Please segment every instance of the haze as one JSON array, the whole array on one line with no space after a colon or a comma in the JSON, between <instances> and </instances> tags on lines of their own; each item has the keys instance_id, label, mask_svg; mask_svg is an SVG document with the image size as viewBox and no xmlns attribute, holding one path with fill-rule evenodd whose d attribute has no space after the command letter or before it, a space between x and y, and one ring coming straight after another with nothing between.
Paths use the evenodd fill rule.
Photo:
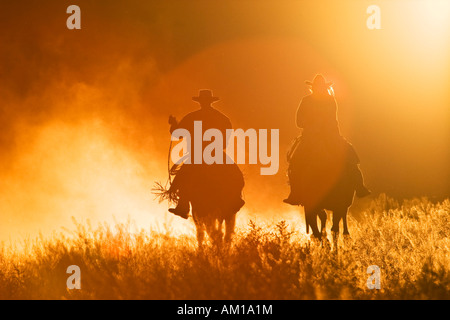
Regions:
<instances>
[{"instance_id":1,"label":"haze","mask_svg":"<svg viewBox=\"0 0 450 320\"><path fill-rule=\"evenodd\" d=\"M170 138L166 119L171 113L179 118L198 107L191 99L201 88L211 88L221 99L215 106L230 117L235 128L280 129L280 170L276 176L259 176L259 166L242 165L246 179L244 216L265 219L292 216L293 211L281 202L288 192L285 155L291 142L299 133L293 120L300 98L308 93L304 82L320 72L334 84L342 133L352 142L360 157L367 184L375 194L384 192L396 198L427 197L441 199L450 196L450 91L450 9L447 1L377 1L381 9L382 30L368 30L366 25L368 1L274 1L98 1L76 1L82 11L82 30L67 30L66 25L68 3L60 1L4 2L0 3L0 125L1 170L0 191L0 240L15 239L72 226L71 216L80 221L108 222L134 220L139 228L164 228L164 222L189 231L192 224L167 215L167 204L158 204L151 193L153 182L167 180L167 155Z\"/></svg>"}]
</instances>

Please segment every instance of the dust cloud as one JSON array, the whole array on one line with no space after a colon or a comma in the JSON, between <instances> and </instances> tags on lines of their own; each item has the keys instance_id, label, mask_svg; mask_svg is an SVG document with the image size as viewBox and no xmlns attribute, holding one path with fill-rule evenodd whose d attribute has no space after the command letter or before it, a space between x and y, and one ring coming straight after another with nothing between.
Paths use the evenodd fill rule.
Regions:
<instances>
[{"instance_id":1,"label":"dust cloud","mask_svg":"<svg viewBox=\"0 0 450 320\"><path fill-rule=\"evenodd\" d=\"M0 120L0 240L16 239L72 226L72 217L81 222L89 220L93 223L133 220L138 228L162 228L167 225L181 232L192 232L193 223L169 216L166 203L158 204L151 192L154 181L166 182L169 137L167 119L170 114L180 117L198 107L191 99L201 88L211 88L221 99L215 106L231 118L235 128L280 129L280 169L276 176L260 177L258 166L241 166L246 178L245 196L246 206L237 218L244 226L250 218L272 220L285 218L294 222L300 214L280 202L287 194L285 154L293 138L299 133L294 124L294 114L301 97L308 92L303 82L320 72L333 81L339 108L341 130L354 145L360 156L368 186L376 193L385 192L397 197L427 196L441 198L449 196L448 105L448 62L449 46L442 43L449 37L435 37L419 50L413 46L428 33L417 33L414 43L403 39L413 29L394 24L393 17L403 13L386 4L385 26L394 32L367 33L364 22L365 6L352 1L347 8L329 1L328 11L319 10L313 3L241 1L220 2L140 1L78 1L82 14L82 30L70 31L65 27L67 4L57 1L31 2L25 11L20 3L4 2L0 4ZM420 63L429 53L434 53L434 66ZM414 16L407 16L405 21L414 21ZM437 55L434 45L442 49ZM339 25L332 24L339 17Z\"/></svg>"}]
</instances>

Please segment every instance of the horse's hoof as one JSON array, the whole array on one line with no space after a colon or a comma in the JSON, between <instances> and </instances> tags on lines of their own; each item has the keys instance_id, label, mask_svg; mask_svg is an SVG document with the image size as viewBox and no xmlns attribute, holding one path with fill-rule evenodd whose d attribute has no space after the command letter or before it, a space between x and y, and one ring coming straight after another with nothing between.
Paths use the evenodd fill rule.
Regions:
<instances>
[{"instance_id":1,"label":"horse's hoof","mask_svg":"<svg viewBox=\"0 0 450 320\"><path fill-rule=\"evenodd\" d=\"M321 246L322 244L322 238L319 236L315 235L311 235L310 238L310 242L316 245Z\"/></svg>"},{"instance_id":2,"label":"horse's hoof","mask_svg":"<svg viewBox=\"0 0 450 320\"><path fill-rule=\"evenodd\" d=\"M343 236L345 242L347 243L352 241L352 239L349 233L345 234Z\"/></svg>"},{"instance_id":3,"label":"horse's hoof","mask_svg":"<svg viewBox=\"0 0 450 320\"><path fill-rule=\"evenodd\" d=\"M324 240L323 238L322 244L323 248L329 250L331 250L331 243L326 237Z\"/></svg>"}]
</instances>

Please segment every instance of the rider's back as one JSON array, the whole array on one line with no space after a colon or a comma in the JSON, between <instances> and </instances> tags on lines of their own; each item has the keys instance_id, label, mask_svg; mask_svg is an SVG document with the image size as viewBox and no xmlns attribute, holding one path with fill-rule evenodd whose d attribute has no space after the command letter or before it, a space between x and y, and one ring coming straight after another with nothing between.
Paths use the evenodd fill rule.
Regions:
<instances>
[{"instance_id":1,"label":"rider's back","mask_svg":"<svg viewBox=\"0 0 450 320\"><path fill-rule=\"evenodd\" d=\"M302 136L307 139L311 138L316 140L336 137L340 136L340 132L337 117L337 105L334 97L327 95L310 94L310 95L304 97L301 102L297 110L296 123L298 127L303 129Z\"/></svg>"},{"instance_id":2,"label":"rider's back","mask_svg":"<svg viewBox=\"0 0 450 320\"><path fill-rule=\"evenodd\" d=\"M202 121L202 135L206 130L211 129L217 129L221 132L224 139L224 150L226 146L226 129L232 129L232 125L230 119L225 115L223 113L212 107L207 107L209 108L204 108L188 113L180 122L177 127L182 128L188 130L192 138L194 135L194 125L195 121ZM191 143L195 143L193 139Z\"/></svg>"}]
</instances>

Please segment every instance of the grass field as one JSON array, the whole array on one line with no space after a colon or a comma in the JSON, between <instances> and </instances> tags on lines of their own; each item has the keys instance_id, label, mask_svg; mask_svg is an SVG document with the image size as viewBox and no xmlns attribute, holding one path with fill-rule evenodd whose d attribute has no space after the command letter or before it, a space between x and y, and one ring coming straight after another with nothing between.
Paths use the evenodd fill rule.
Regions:
<instances>
[{"instance_id":1,"label":"grass field","mask_svg":"<svg viewBox=\"0 0 450 320\"><path fill-rule=\"evenodd\" d=\"M400 203L382 195L360 214L358 220L351 217L349 223L351 239L346 241L341 240L338 249L331 251L309 242L303 230L293 230L284 220L270 227L262 227L250 222L247 228L238 229L230 251L221 251L207 246L203 252L197 250L194 236L175 236L168 232L143 231L136 233L129 232L129 225L91 227L78 224L75 234L60 233L48 238L41 237L26 243L21 251L5 245L0 248L0 299L450 299L450 200L434 204L426 199L407 200ZM65 271L69 265L79 265L81 272L81 289L67 290L66 281L69 276ZM381 268L381 289L368 290L367 285L367 267L375 264Z\"/></svg>"}]
</instances>

